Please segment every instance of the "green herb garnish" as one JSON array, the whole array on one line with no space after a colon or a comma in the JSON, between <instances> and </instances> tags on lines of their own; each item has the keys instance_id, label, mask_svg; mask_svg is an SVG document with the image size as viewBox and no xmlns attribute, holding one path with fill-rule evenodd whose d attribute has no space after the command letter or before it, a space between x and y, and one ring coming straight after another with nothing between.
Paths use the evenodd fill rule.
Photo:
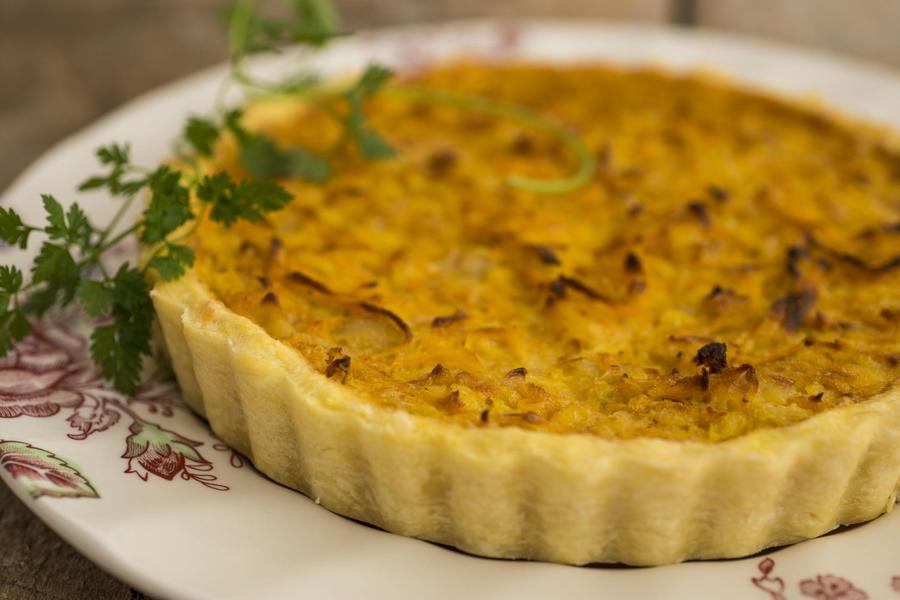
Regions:
<instances>
[{"instance_id":1,"label":"green herb garnish","mask_svg":"<svg viewBox=\"0 0 900 600\"><path fill-rule=\"evenodd\" d=\"M139 383L144 357L151 354L150 339L154 313L150 297L151 278L169 281L181 277L194 263L194 251L184 242L204 218L228 226L238 221L256 221L288 204L292 196L274 179L293 176L315 183L326 181L334 170L330 157L302 146L282 147L262 133L248 131L241 125L242 110L227 110L220 101L212 116L189 116L179 142L179 156L190 168L183 171L165 165L150 169L133 164L128 144L111 144L97 150L97 158L105 172L83 180L78 190L105 190L122 204L106 226L93 225L77 202L66 209L51 195L42 196L46 222L42 225L27 225L14 210L0 207L0 240L26 250L35 234L44 237L27 281L24 273L14 266L0 266L0 356L30 332L32 322L54 308L77 302L100 323L91 336L91 356L103 374L121 393L132 394ZM253 0L237 0L227 13L231 71L228 81L236 82L249 94L303 94L325 111L342 128L338 148L352 148L369 161L394 157L397 151L367 120L363 103L386 88L393 71L380 65L369 65L356 80L342 89L324 86L316 73L302 71L280 81L263 80L250 72L247 57L262 52L276 52L289 43L315 49L344 34L329 0L288 0L291 16L283 21L259 16ZM514 119L560 138L580 162L574 176L556 180L536 180L512 175L507 181L511 186L538 193L568 193L586 184L594 174L595 160L572 130L525 108L482 97L427 89L406 84L387 89L406 96ZM238 144L238 161L250 178L235 178L225 172L203 173L201 162L212 157L218 138L230 134ZM101 259L108 250L133 234L149 251L143 266L126 263L110 273ZM137 221L124 229L119 225L140 193L150 200Z\"/></svg>"},{"instance_id":2,"label":"green herb garnish","mask_svg":"<svg viewBox=\"0 0 900 600\"><path fill-rule=\"evenodd\" d=\"M150 298L150 279L175 280L194 264L194 251L182 242L204 217L228 227L238 220L259 221L266 213L283 208L292 196L272 178L294 175L317 183L328 178L331 169L327 159L303 148L279 148L270 138L242 129L240 111L225 111L213 117L191 116L182 133L182 158L195 167L188 173L164 165L151 170L134 164L127 144L110 144L95 153L105 172L89 177L78 186L80 191L104 189L122 202L111 222L102 227L91 223L77 202L66 209L50 194L42 197L46 221L43 225L25 224L16 210L0 207L0 240L25 250L35 234L44 237L27 282L25 274L15 266L0 266L0 356L31 331L31 322L53 309L78 301L87 313L101 320L91 336L91 356L106 378L122 393L134 393L139 382L143 358L151 353L151 329L155 313ZM268 20L255 14L254 3L241 0L230 10L231 78L254 92L260 85L245 69L245 57L255 52L276 50L288 42L317 47L340 34L329 3L322 0L291 0L292 18L282 21ZM345 92L348 106L345 128L364 156L376 158L371 139L381 139L368 127L360 104L391 75L388 70L372 66ZM203 175L197 167L200 159L211 157L216 142L226 130L239 142L239 161L252 178L236 179L224 172ZM110 248L132 235L152 251L142 267L126 263L110 273L101 259ZM150 199L136 223L122 229L120 222L140 193ZM315 77L305 73L268 91L297 90L299 81L312 82ZM382 141L379 155L388 156L387 143ZM184 236L174 233L186 227ZM378 86L372 79L377 72Z\"/></svg>"}]
</instances>

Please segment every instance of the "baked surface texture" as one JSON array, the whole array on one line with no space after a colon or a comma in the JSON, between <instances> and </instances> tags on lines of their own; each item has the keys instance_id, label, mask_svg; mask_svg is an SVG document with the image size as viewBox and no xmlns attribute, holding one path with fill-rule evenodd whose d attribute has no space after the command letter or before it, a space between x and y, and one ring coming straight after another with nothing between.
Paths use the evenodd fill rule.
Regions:
<instances>
[{"instance_id":1,"label":"baked surface texture","mask_svg":"<svg viewBox=\"0 0 900 600\"><path fill-rule=\"evenodd\" d=\"M226 228L205 221L191 239L198 261L185 278L155 287L153 295L166 347L187 401L223 440L251 458L262 473L317 500L329 509L401 534L444 543L480 555L571 563L612 562L654 566L688 559L734 557L820 535L839 525L869 520L892 508L900 478L900 268L900 160L879 132L819 112L705 79L598 67L489 66L460 62L416 76L416 87L496 98L569 123L598 158L598 170L587 187L553 197L511 188L506 174L551 178L573 171L573 158L556 139L519 120L391 90L367 107L374 124L399 151L399 158L372 163L357 158L313 106L295 101L265 101L247 109L243 124L288 146L297 143L339 153L336 171L324 185L285 180L296 201L265 221ZM206 168L241 173L231 141L224 139Z\"/></svg>"}]
</instances>

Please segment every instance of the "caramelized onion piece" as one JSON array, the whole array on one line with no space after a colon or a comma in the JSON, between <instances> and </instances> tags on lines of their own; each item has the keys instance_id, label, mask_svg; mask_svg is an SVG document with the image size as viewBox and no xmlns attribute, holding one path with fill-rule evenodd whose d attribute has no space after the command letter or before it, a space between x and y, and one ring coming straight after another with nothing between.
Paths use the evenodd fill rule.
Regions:
<instances>
[{"instance_id":1,"label":"caramelized onion piece","mask_svg":"<svg viewBox=\"0 0 900 600\"><path fill-rule=\"evenodd\" d=\"M450 315L435 317L431 322L432 327L445 327L461 320L465 319L468 315L462 310L457 310L456 312Z\"/></svg>"},{"instance_id":2,"label":"caramelized onion piece","mask_svg":"<svg viewBox=\"0 0 900 600\"><path fill-rule=\"evenodd\" d=\"M412 331L405 321L393 312L385 308L366 302L362 302L358 305L366 311L375 314L383 315L392 321L403 333L406 339L408 340L412 338Z\"/></svg>"},{"instance_id":3,"label":"caramelized onion piece","mask_svg":"<svg viewBox=\"0 0 900 600\"><path fill-rule=\"evenodd\" d=\"M780 319L784 328L788 332L793 333L800 329L808 314L815 305L817 298L816 290L811 288L807 288L798 292L792 292L774 302L772 306L772 313L775 317Z\"/></svg>"},{"instance_id":4,"label":"caramelized onion piece","mask_svg":"<svg viewBox=\"0 0 900 600\"><path fill-rule=\"evenodd\" d=\"M322 283L298 271L292 271L287 276L288 280L311 288L324 294L329 295L334 293L326 286Z\"/></svg>"}]
</instances>

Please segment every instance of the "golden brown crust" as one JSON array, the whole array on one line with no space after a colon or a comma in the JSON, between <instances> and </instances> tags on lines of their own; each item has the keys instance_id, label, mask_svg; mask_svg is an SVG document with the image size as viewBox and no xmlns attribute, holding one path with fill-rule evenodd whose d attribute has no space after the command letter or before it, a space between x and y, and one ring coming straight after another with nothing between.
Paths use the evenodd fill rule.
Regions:
<instances>
[{"instance_id":1,"label":"golden brown crust","mask_svg":"<svg viewBox=\"0 0 900 600\"><path fill-rule=\"evenodd\" d=\"M477 554L581 564L602 561L654 566L688 559L744 556L764 548L821 535L837 525L870 520L893 507L900 475L900 393L894 388L869 401L828 411L793 426L759 431L717 444L650 439L609 440L587 435L565 435L510 428L472 428L421 417L359 401L348 388L313 370L301 355L271 337L257 325L227 309L191 274L178 282L157 286L152 295L177 375L191 405L207 417L214 431L227 443L247 454L261 471L284 485L300 490L332 511L378 525L388 531L452 545Z\"/></svg>"}]
</instances>

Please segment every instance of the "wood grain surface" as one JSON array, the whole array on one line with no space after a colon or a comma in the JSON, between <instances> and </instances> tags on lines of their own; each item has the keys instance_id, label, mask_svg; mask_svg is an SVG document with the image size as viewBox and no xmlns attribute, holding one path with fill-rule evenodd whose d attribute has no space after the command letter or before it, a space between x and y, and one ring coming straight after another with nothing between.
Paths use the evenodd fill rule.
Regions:
<instances>
[{"instance_id":1,"label":"wood grain surface","mask_svg":"<svg viewBox=\"0 0 900 600\"><path fill-rule=\"evenodd\" d=\"M53 144L123 102L162 83L222 60L225 48L219 16L222 4L219 0L0 0L0 189L4 189L19 172ZM824 46L900 65L900 42L894 27L900 20L900 2L893 0L768 0L749 2L742 0L480 0L336 0L350 29L401 23L480 16L543 16L670 21L735 29ZM0 600L142 598L143 594L126 586L87 561L39 521L4 486L0 484Z\"/></svg>"}]
</instances>

